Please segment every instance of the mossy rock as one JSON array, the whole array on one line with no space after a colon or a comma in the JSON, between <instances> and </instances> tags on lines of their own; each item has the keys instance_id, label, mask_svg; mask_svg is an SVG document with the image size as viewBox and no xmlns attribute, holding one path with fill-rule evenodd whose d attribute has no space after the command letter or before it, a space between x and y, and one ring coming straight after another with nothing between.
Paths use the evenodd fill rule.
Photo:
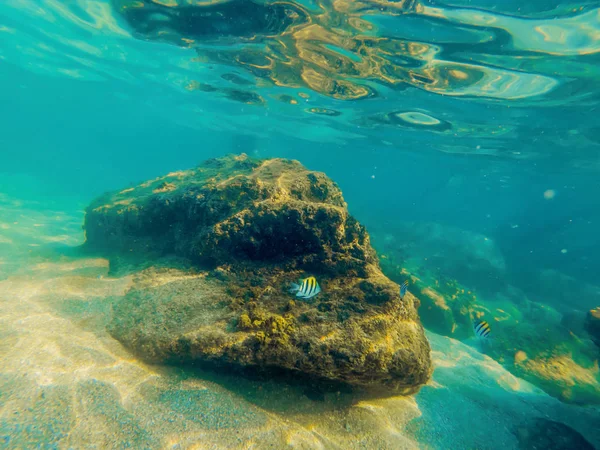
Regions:
<instances>
[{"instance_id":1,"label":"mossy rock","mask_svg":"<svg viewBox=\"0 0 600 450\"><path fill-rule=\"evenodd\" d=\"M349 214L340 189L324 174L307 170L299 162L281 159L255 160L243 155L208 161L195 169L173 173L97 199L86 209L86 249L109 256L112 265L123 266L124 255L133 255L144 261L144 271L138 272L130 292L116 304L110 332L133 351L148 361L181 364L205 364L285 371L390 394L412 392L428 380L431 373L430 349L416 310L414 296L399 297L399 286L383 275L365 228ZM299 300L289 293L290 283L311 274L317 277L323 292L309 300ZM169 261L179 261L174 267L169 268ZM190 261L187 269L181 261Z\"/></svg>"},{"instance_id":2,"label":"mossy rock","mask_svg":"<svg viewBox=\"0 0 600 450\"><path fill-rule=\"evenodd\" d=\"M228 263L253 262L284 263L332 274L365 276L367 265L376 264L376 257L365 229L349 214L340 189L322 173L308 171L297 161L278 159L260 161L241 156L210 160L195 169L171 173L128 189L102 196L87 207L85 220L86 248L103 252L167 255L178 255L208 266L216 266Z\"/></svg>"}]
</instances>

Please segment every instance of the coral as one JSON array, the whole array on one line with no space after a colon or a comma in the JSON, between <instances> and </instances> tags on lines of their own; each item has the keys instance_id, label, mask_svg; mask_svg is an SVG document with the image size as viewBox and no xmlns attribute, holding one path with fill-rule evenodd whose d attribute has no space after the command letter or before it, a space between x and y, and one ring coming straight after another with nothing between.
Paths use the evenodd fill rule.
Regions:
<instances>
[{"instance_id":1,"label":"coral","mask_svg":"<svg viewBox=\"0 0 600 450\"><path fill-rule=\"evenodd\" d=\"M410 393L426 382L431 373L430 349L415 307L416 299L412 294L399 299L399 286L383 275L366 229L349 214L340 189L324 174L307 170L299 162L281 159L255 160L243 155L210 160L195 169L173 173L120 192L107 194L93 202L86 210L86 250L105 254L114 263L129 254L153 266L137 273L131 290L116 304L110 332L140 356L153 362L231 365L263 370L272 368L385 393ZM323 291L309 300L298 299L288 292L290 283L310 275L316 276ZM180 261L173 269L165 261Z\"/></svg>"}]
</instances>

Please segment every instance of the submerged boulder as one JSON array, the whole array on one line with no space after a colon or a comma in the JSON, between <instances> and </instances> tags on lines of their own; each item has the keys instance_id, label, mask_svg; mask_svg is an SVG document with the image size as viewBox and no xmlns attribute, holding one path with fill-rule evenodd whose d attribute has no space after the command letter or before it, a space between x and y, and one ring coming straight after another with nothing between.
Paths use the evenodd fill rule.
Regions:
<instances>
[{"instance_id":1,"label":"submerged boulder","mask_svg":"<svg viewBox=\"0 0 600 450\"><path fill-rule=\"evenodd\" d=\"M415 299L410 293L400 300L398 286L383 275L366 231L349 213L339 188L324 174L307 170L299 162L280 159L254 160L244 155L210 160L195 169L170 174L97 199L85 211L86 248L107 255L113 264L128 254L144 260L148 268L136 274L131 290L115 305L110 332L139 355L152 362L222 365L264 370L277 370L389 393L410 393L428 380L431 372L430 349L415 307ZM323 291L311 299L298 299L288 291L291 283L310 275L316 277ZM189 261L189 266L168 264L173 256Z\"/></svg>"}]
</instances>

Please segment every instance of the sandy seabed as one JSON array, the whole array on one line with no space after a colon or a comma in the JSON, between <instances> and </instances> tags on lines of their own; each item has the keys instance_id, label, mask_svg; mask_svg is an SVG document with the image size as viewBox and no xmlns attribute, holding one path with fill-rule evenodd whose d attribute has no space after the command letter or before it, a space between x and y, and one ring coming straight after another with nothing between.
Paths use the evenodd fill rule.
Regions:
<instances>
[{"instance_id":1,"label":"sandy seabed","mask_svg":"<svg viewBox=\"0 0 600 450\"><path fill-rule=\"evenodd\" d=\"M240 449L287 448L312 449L492 449L530 448L540 431L539 418L566 425L582 434L593 445L600 446L600 410L564 404L510 373L476 349L449 338L429 334L436 369L432 380L416 396L379 399L353 398L351 394L329 392L322 401L308 398L301 387L274 380L249 380L233 375L147 365L135 358L105 331L113 301L128 289L130 278L109 278L107 260L69 256L67 249L82 242L82 211L63 212L22 203L0 196L0 448L121 448Z\"/></svg>"}]
</instances>

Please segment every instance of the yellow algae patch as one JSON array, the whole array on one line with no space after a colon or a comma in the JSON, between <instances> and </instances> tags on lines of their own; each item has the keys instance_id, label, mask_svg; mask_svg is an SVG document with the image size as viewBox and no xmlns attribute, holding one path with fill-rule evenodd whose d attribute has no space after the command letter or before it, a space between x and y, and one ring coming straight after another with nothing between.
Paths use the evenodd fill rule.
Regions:
<instances>
[{"instance_id":1,"label":"yellow algae patch","mask_svg":"<svg viewBox=\"0 0 600 450\"><path fill-rule=\"evenodd\" d=\"M192 172L190 171L174 171L176 172L171 172L169 173L165 176L162 178L173 177L185 177L192 174Z\"/></svg>"},{"instance_id":2,"label":"yellow algae patch","mask_svg":"<svg viewBox=\"0 0 600 450\"><path fill-rule=\"evenodd\" d=\"M123 199L125 200L120 200L115 202L111 204L106 204L96 208L93 211L97 212L113 208L117 206L127 206L131 204L132 203L132 199Z\"/></svg>"},{"instance_id":3,"label":"yellow algae patch","mask_svg":"<svg viewBox=\"0 0 600 450\"><path fill-rule=\"evenodd\" d=\"M587 369L577 364L568 356L562 356L549 359L543 366L549 369L546 373L553 379L561 379L572 380L573 384L578 383L595 384L600 386L597 377L599 370L597 360L592 368Z\"/></svg>"},{"instance_id":4,"label":"yellow algae patch","mask_svg":"<svg viewBox=\"0 0 600 450\"><path fill-rule=\"evenodd\" d=\"M139 185L139 187L144 188L146 188L150 186L155 183L155 182L160 180L162 178L157 178L153 180L149 180Z\"/></svg>"},{"instance_id":5,"label":"yellow algae patch","mask_svg":"<svg viewBox=\"0 0 600 450\"><path fill-rule=\"evenodd\" d=\"M549 381L564 389L562 391L562 396L567 399L573 398L573 389L593 393L600 396L600 383L599 376L598 362L597 360L592 368L586 368L579 365L568 355L562 355L549 358L529 359L520 364L523 369L535 376L543 380Z\"/></svg>"},{"instance_id":6,"label":"yellow algae patch","mask_svg":"<svg viewBox=\"0 0 600 450\"><path fill-rule=\"evenodd\" d=\"M528 359L528 357L526 353L524 351L520 350L515 353L514 359L514 363L517 364L518 364Z\"/></svg>"},{"instance_id":7,"label":"yellow algae patch","mask_svg":"<svg viewBox=\"0 0 600 450\"><path fill-rule=\"evenodd\" d=\"M433 300L434 300L436 306L440 307L441 309L448 310L450 309L442 295L436 291L430 288L425 288L420 292Z\"/></svg>"},{"instance_id":8,"label":"yellow algae patch","mask_svg":"<svg viewBox=\"0 0 600 450\"><path fill-rule=\"evenodd\" d=\"M338 333L337 331L333 331L325 335L321 336L319 339L320 341L324 341L333 337Z\"/></svg>"},{"instance_id":9,"label":"yellow algae patch","mask_svg":"<svg viewBox=\"0 0 600 450\"><path fill-rule=\"evenodd\" d=\"M168 192L172 191L176 189L176 185L172 183L165 182L160 184L157 188L152 191L154 193L159 193Z\"/></svg>"}]
</instances>

